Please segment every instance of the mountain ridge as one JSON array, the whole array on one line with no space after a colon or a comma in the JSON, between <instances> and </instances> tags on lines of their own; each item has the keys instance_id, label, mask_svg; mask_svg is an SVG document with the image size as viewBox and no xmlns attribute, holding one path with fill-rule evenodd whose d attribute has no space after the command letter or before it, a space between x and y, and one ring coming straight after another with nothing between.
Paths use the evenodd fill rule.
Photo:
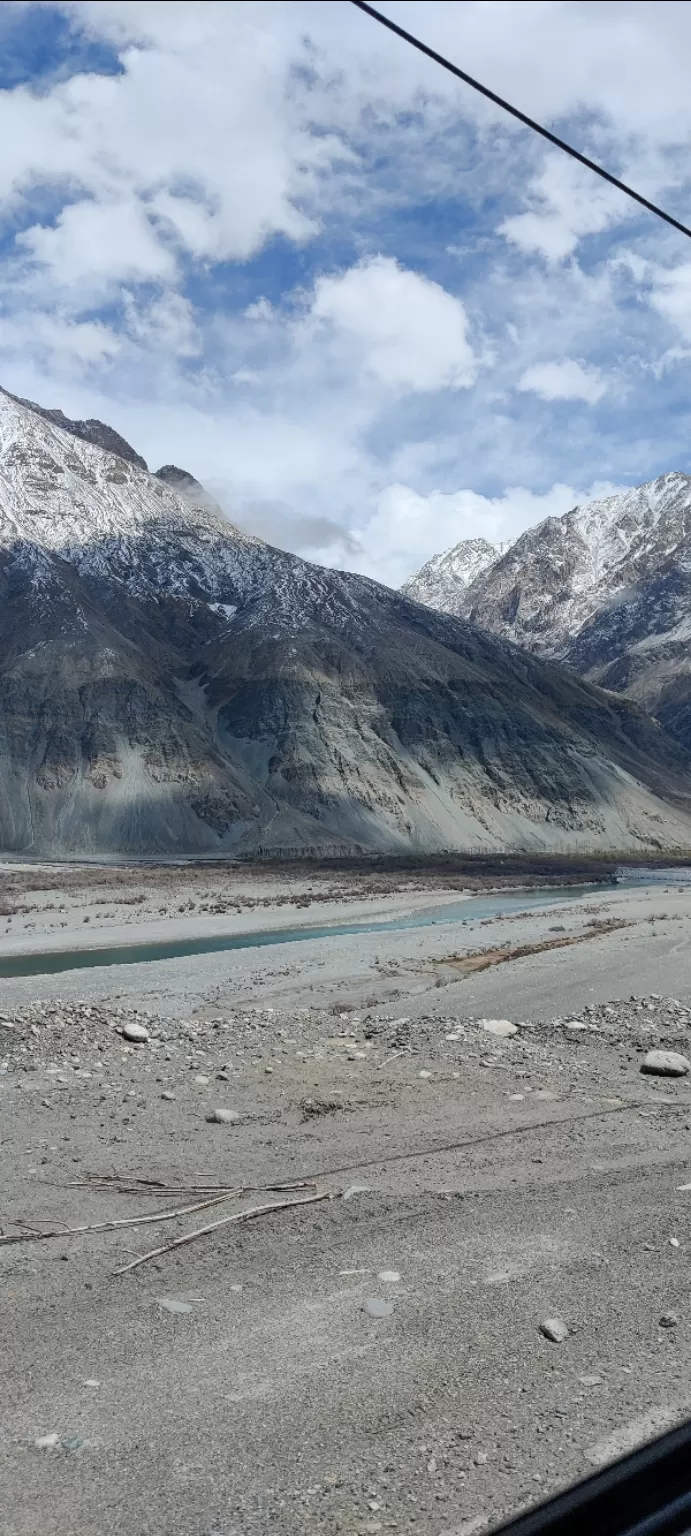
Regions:
<instances>
[{"instance_id":1,"label":"mountain ridge","mask_svg":"<svg viewBox=\"0 0 691 1536\"><path fill-rule=\"evenodd\" d=\"M313 565L245 533L208 504L180 470L159 478L3 394L0 398L0 847L45 855L136 853L233 853L289 847L350 851L522 846L538 848L671 846L691 843L688 759L640 710L451 617L436 613L366 578Z\"/></svg>"},{"instance_id":2,"label":"mountain ridge","mask_svg":"<svg viewBox=\"0 0 691 1536\"><path fill-rule=\"evenodd\" d=\"M544 658L566 665L588 680L632 698L656 717L686 747L691 747L691 487L691 477L676 470L630 490L573 509L530 528L467 582L455 580L454 568L463 564L466 541L436 558L435 579L428 579L425 566L406 585L420 600L465 619Z\"/></svg>"}]
</instances>

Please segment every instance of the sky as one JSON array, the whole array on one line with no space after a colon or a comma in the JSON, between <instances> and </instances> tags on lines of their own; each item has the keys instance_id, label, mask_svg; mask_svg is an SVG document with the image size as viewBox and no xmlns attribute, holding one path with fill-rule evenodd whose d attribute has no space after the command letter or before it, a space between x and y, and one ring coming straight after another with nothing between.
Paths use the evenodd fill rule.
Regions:
<instances>
[{"instance_id":1,"label":"sky","mask_svg":"<svg viewBox=\"0 0 691 1536\"><path fill-rule=\"evenodd\" d=\"M121 432L152 466L174 462L197 476L235 522L311 560L361 572L396 587L434 553L470 536L502 541L578 502L676 470L691 471L691 243L511 119L343 0L178 0L82 0L67 4L0 3L0 384L73 417L100 417ZM401 0L380 9L685 222L691 224L691 4L557 0Z\"/></svg>"}]
</instances>

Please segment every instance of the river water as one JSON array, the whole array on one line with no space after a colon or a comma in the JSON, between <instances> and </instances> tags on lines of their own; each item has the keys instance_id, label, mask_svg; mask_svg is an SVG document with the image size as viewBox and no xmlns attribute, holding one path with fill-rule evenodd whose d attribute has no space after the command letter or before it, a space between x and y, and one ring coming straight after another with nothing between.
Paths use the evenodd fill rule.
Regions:
<instances>
[{"instance_id":1,"label":"river water","mask_svg":"<svg viewBox=\"0 0 691 1536\"><path fill-rule=\"evenodd\" d=\"M590 884L510 893L490 893L431 908L393 919L336 923L244 933L115 945L101 948L86 948L0 957L0 977L22 977L97 967L158 961L200 955L366 933L390 932L479 919L532 910L608 892L612 887ZM623 880L616 888L641 882Z\"/></svg>"}]
</instances>

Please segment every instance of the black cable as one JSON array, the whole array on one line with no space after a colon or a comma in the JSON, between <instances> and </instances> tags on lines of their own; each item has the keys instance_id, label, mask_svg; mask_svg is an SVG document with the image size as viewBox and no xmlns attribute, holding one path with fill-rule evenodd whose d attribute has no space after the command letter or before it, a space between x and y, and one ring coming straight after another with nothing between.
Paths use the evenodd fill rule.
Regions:
<instances>
[{"instance_id":1,"label":"black cable","mask_svg":"<svg viewBox=\"0 0 691 1536\"><path fill-rule=\"evenodd\" d=\"M613 175L508 102L410 33L388 18L364 0L352 0L353 4L422 53L564 152L686 236L691 238L691 229L686 226Z\"/></svg>"}]
</instances>

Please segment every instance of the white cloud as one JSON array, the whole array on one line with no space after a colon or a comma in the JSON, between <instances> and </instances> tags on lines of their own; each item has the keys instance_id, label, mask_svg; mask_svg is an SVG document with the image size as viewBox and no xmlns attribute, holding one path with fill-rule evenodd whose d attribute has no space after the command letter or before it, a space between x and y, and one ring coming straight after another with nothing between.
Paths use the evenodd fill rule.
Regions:
<instances>
[{"instance_id":1,"label":"white cloud","mask_svg":"<svg viewBox=\"0 0 691 1536\"><path fill-rule=\"evenodd\" d=\"M546 401L562 400L582 400L593 405L603 397L607 387L596 367L588 367L575 360L567 358L560 361L550 361L534 365L525 370L518 383L518 389L524 392L533 392Z\"/></svg>"},{"instance_id":2,"label":"white cloud","mask_svg":"<svg viewBox=\"0 0 691 1536\"><path fill-rule=\"evenodd\" d=\"M391 258L379 256L365 259L341 275L318 279L309 310L309 321L331 327L337 343L351 352L355 366L360 364L386 388L426 392L443 389L468 387L476 377L477 363L467 337L467 319L463 304L436 282L404 268Z\"/></svg>"},{"instance_id":3,"label":"white cloud","mask_svg":"<svg viewBox=\"0 0 691 1536\"><path fill-rule=\"evenodd\" d=\"M331 133L312 134L307 91L289 91L291 64L305 54L304 38L274 35L268 18L248 5L163 5L70 7L76 20L118 35L124 69L120 75L78 74L38 95L25 86L0 93L0 202L16 210L42 185L60 188L67 205L56 221L33 227L24 243L60 283L79 283L92 268L103 277L170 278L174 269L172 245L201 260L247 259L276 233L301 242L319 227L302 206L319 174L348 152Z\"/></svg>"},{"instance_id":4,"label":"white cloud","mask_svg":"<svg viewBox=\"0 0 691 1536\"><path fill-rule=\"evenodd\" d=\"M175 292L167 292L146 302L136 300L132 294L126 292L124 296L124 310L128 335L136 342L150 348L155 348L159 354L183 358L198 356L202 350L202 339L196 324L193 306L187 298Z\"/></svg>"},{"instance_id":5,"label":"white cloud","mask_svg":"<svg viewBox=\"0 0 691 1536\"><path fill-rule=\"evenodd\" d=\"M570 256L583 236L602 232L614 223L633 216L636 206L622 194L573 161L557 152L548 155L541 171L528 185L528 199L532 205L529 211L505 219L499 226L500 233L526 253L538 253L552 261L561 261Z\"/></svg>"},{"instance_id":6,"label":"white cloud","mask_svg":"<svg viewBox=\"0 0 691 1536\"><path fill-rule=\"evenodd\" d=\"M672 322L686 340L691 340L691 263L687 262L670 269L649 269L649 291L650 301L655 309L667 319Z\"/></svg>"},{"instance_id":7,"label":"white cloud","mask_svg":"<svg viewBox=\"0 0 691 1536\"><path fill-rule=\"evenodd\" d=\"M62 211L54 226L35 225L20 234L16 241L38 265L49 270L51 284L59 290L76 289L80 306L85 307L110 296L113 286L122 282L167 281L175 276L175 263L170 251L158 240L144 210L134 202L85 201L71 204Z\"/></svg>"},{"instance_id":8,"label":"white cloud","mask_svg":"<svg viewBox=\"0 0 691 1536\"><path fill-rule=\"evenodd\" d=\"M0 319L0 352L8 357L26 355L29 347L38 365L49 372L80 374L99 365L109 366L122 350L122 339L113 332L111 328L99 321L83 321L75 323L73 317L58 312L51 314L40 313L29 319Z\"/></svg>"}]
</instances>

